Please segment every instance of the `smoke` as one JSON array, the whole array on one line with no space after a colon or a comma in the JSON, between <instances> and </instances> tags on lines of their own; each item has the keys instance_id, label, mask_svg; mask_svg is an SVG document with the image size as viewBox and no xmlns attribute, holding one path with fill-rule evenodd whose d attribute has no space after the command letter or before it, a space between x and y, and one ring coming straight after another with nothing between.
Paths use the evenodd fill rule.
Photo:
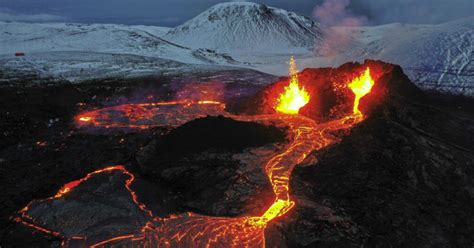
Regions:
<instances>
[{"instance_id":1,"label":"smoke","mask_svg":"<svg viewBox=\"0 0 474 248\"><path fill-rule=\"evenodd\" d=\"M323 29L323 39L322 44L318 45L316 52L321 55L332 57L336 55L350 43L349 30L342 28L333 28L336 27L352 27L364 25L368 22L366 16L359 16L351 13L348 9L351 0L325 0L323 4L315 7L313 13L313 17L318 21L319 21Z\"/></svg>"},{"instance_id":2,"label":"smoke","mask_svg":"<svg viewBox=\"0 0 474 248\"><path fill-rule=\"evenodd\" d=\"M313 14L316 19L325 27L343 26L359 26L365 24L367 20L367 18L363 16L357 16L350 13L347 9L350 3L350 0L325 0L322 5L316 7Z\"/></svg>"}]
</instances>

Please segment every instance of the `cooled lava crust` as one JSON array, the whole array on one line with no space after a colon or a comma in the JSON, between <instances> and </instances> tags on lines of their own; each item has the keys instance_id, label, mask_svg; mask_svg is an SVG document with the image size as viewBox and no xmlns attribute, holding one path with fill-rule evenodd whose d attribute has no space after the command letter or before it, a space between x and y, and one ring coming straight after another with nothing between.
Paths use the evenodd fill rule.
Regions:
<instances>
[{"instance_id":1,"label":"cooled lava crust","mask_svg":"<svg viewBox=\"0 0 474 248\"><path fill-rule=\"evenodd\" d=\"M300 82L311 94L311 102L301 110L301 114L320 122L333 119L351 111L353 96L347 91L336 86L345 83L369 66L378 81L370 94L361 99L361 110L368 117L338 143L309 155L317 158L297 167L291 177L291 194L296 203L295 208L282 219L269 225L265 231L266 243L268 247L447 247L470 247L474 243L473 182L474 140L474 113L443 105L431 94L422 92L409 81L400 67L376 61L367 61L363 64L349 63L337 69L306 69L299 74ZM233 112L249 114L273 113L272 105L273 95L281 93L288 79L282 79L259 92L256 96L227 105L227 109ZM245 204L236 204L237 209L206 209L209 205L204 196L194 201L186 200L178 201L171 211L197 209L207 213L233 215L248 212ZM195 170L201 170L211 159L215 162L231 160L232 152L220 157L211 148L187 154L184 158L194 159L196 153L202 161ZM192 194L207 196L220 195L226 186L223 180L223 187L208 184ZM197 174L188 187L198 186L220 171L205 169L209 174ZM148 156L155 156L152 149L150 153L136 152L132 159L123 159L132 168ZM149 144L158 144L173 136L155 135ZM166 174L170 179L169 184L185 175L185 172ZM159 187L159 183L152 180L146 184L150 189ZM198 130L199 124L189 123L188 130ZM141 165L159 167L161 165L145 163ZM84 145L84 153L90 146Z\"/></svg>"}]
</instances>

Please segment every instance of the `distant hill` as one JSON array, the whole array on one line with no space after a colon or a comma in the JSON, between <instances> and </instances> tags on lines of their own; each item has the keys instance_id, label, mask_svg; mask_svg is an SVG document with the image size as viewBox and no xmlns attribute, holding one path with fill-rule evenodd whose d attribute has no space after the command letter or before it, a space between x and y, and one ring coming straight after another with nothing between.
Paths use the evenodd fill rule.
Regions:
<instances>
[{"instance_id":1,"label":"distant hill","mask_svg":"<svg viewBox=\"0 0 474 248\"><path fill-rule=\"evenodd\" d=\"M250 2L230 2L215 5L194 18L179 26L168 31L164 38L180 45L196 48L209 48L220 52L247 51L270 52L277 53L299 48L308 49L312 48L317 41L321 39L321 33L320 26L309 18L288 11Z\"/></svg>"},{"instance_id":2,"label":"distant hill","mask_svg":"<svg viewBox=\"0 0 474 248\"><path fill-rule=\"evenodd\" d=\"M320 25L308 18L288 11L250 2L229 2L215 5L194 18L175 28L144 26L131 26L112 24L83 24L0 22L0 74L11 76L12 72L21 79L21 74L44 74L49 77L62 77L80 82L82 78L107 77L128 75L179 72L186 67L194 67L199 71L195 64L213 67L223 66L244 67L279 76L287 74L287 60L294 54L300 69L337 66L353 60L361 62L367 59L376 59L400 65L413 82L422 89L474 96L474 16L438 25L417 25L391 24L379 26L349 27L335 27L323 31ZM328 42L326 38L335 32L342 33L344 44L337 47L337 51L329 56L317 51ZM15 52L25 52L27 56L19 58L14 56Z\"/></svg>"}]
</instances>

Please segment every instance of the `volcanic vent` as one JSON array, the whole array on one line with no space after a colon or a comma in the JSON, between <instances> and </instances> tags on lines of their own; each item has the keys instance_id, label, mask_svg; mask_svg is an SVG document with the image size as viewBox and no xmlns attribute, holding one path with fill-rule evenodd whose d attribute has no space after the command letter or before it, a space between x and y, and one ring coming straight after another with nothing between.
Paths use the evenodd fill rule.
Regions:
<instances>
[{"instance_id":1,"label":"volcanic vent","mask_svg":"<svg viewBox=\"0 0 474 248\"><path fill-rule=\"evenodd\" d=\"M323 122L343 117L350 113L368 115L381 104L386 95L393 91L396 95L400 90L406 94L419 94L419 90L409 82L408 78L399 82L393 82L392 74L402 69L396 66L378 61L367 60L364 64L352 63L347 63L336 69L329 68L307 69L297 74L293 73L288 77L271 84L254 96L228 103L226 110L235 113L242 113L251 115L264 113L271 114L278 112L282 102L281 97L283 93L294 92L298 95L300 104L297 113L310 118L318 122ZM295 111L289 110L290 113Z\"/></svg>"},{"instance_id":2,"label":"volcanic vent","mask_svg":"<svg viewBox=\"0 0 474 248\"><path fill-rule=\"evenodd\" d=\"M156 160L161 150L142 151L124 166L112 166L90 173L82 178L67 184L49 198L32 202L20 210L15 220L31 228L62 240L64 245L72 247L81 246L103 247L118 246L207 247L261 247L267 245L316 246L322 239L345 246L368 244L367 237L378 230L370 229L374 220L368 216L364 219L357 215L357 208L351 207L351 203L378 216L388 216L384 213L370 208L371 201L352 201L348 195L340 203L352 212L345 213L325 189L329 188L343 195L337 186L341 182L344 187L350 187L358 179L385 183L367 177L363 169L352 177L329 181L322 178L315 180L318 166L298 168L299 165L315 165L319 159L323 165L336 163L337 172L328 168L322 173L340 173L346 169L337 164L345 159L331 160L331 151L336 151L334 156L354 155L353 148L337 149L355 137L357 142L366 141L378 127L399 128L401 121L392 116L399 111L409 121L420 119L409 117L419 103L411 103L407 99L422 98L423 94L410 83L399 67L375 61L367 61L363 64L348 63L337 69L307 69L300 73L290 69L290 77L268 86L255 96L240 102L228 105L203 99L199 101L161 102L150 104L129 104L83 112L76 117L79 127L92 126L99 128L130 128L144 131L169 123L178 128L163 136L157 135L155 145L150 143L150 148L181 139L185 142L187 130L199 127L199 122L211 122L224 124L237 121L242 128L258 130L272 144L260 143L265 149L239 145L237 153L223 154L213 151L211 146L199 148L192 156L177 151L178 156L184 155L180 165ZM246 204L237 204L240 209L227 211L218 208L206 209L206 196L189 204L190 194L176 202L179 206L167 211L145 196L137 181L150 180L149 187L173 187L174 178L190 178L187 190L207 179L205 174L194 173L202 178L192 179L193 172L203 170L209 157L218 162L228 159L254 169L239 175L238 180L251 182L268 193L257 209L249 209ZM253 193L239 188L224 192L227 188L208 185L197 190L196 195L211 196L217 201L239 201L244 194ZM90 204L98 202L111 208L103 208L99 218L94 218L92 211L80 211L81 207L71 217L67 210L71 201L90 209ZM431 128L419 124L408 128L423 133L419 137L408 131L396 142L423 137L413 142L426 142L425 131ZM463 157L454 159L454 166L467 161L469 154L460 151ZM356 157L361 161L376 160L377 156L359 158L368 152L358 151ZM226 117L208 117L180 126L187 122L208 114ZM377 150L371 144L382 145L373 141L359 146ZM121 188L111 200L106 192L112 192L117 188ZM155 169L160 167L174 170L172 174ZM386 180L391 178L382 169L380 176ZM335 145L352 130L352 134L339 145ZM77 218L86 220L80 227L75 224ZM179 186L170 200L179 198ZM197 159L203 159L204 163L192 164ZM280 130L287 131L284 140ZM416 196L408 199L416 204ZM322 196L332 199L331 205ZM183 166L187 162L192 171ZM425 197L426 201L433 201L432 197ZM439 139L428 144L439 144ZM438 175L434 169L430 175ZM431 186L440 182L431 181ZM394 187L399 194L401 188ZM386 193L383 187L379 192Z\"/></svg>"}]
</instances>

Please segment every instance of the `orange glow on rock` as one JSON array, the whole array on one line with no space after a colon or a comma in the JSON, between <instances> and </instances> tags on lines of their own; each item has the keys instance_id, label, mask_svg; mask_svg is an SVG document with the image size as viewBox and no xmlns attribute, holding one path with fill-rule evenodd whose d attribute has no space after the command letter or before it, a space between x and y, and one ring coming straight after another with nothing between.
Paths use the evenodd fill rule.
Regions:
<instances>
[{"instance_id":1,"label":"orange glow on rock","mask_svg":"<svg viewBox=\"0 0 474 248\"><path fill-rule=\"evenodd\" d=\"M262 167L271 185L275 197L266 210L259 216L219 217L207 216L190 213L171 215L165 218L157 217L142 203L138 199L137 194L130 188L136 177L122 166L112 166L87 174L84 178L65 184L54 196L44 200L54 200L65 196L83 182L96 175L117 170L129 177L125 182L125 186L135 204L151 218L137 233L112 237L94 244L87 244L91 247L250 247L265 247L265 231L267 224L285 216L299 201L290 197L290 177L295 167L300 164L307 163L306 158L313 152L334 144L341 139L326 134L333 131L350 129L364 119L358 107L360 99L371 91L374 84L369 68L360 76L351 81L348 86L355 95L353 112L335 120L319 123L312 119L298 114L300 108L308 104L310 96L298 83L294 58L290 62L290 84L279 98L278 104L275 108L280 114L258 115L234 115L224 111L225 104L214 100L186 100L137 104L127 104L90 111L75 118L79 122L88 122L81 124L109 128L131 128L144 129L163 125L178 126L188 121L208 115L221 115L241 121L268 123L287 129L289 143L278 153L274 154ZM20 216L15 221L45 233L68 240L75 239L59 232L47 229L35 223L34 219L28 214L31 203L19 211ZM109 114L115 112L121 112L117 117ZM129 122L122 122L125 117Z\"/></svg>"},{"instance_id":2,"label":"orange glow on rock","mask_svg":"<svg viewBox=\"0 0 474 248\"><path fill-rule=\"evenodd\" d=\"M291 57L289 65L290 82L289 85L285 87L285 91L279 96L277 105L274 109L278 112L288 114L298 114L299 110L308 103L310 99L310 95L304 88L299 86L296 63L293 57Z\"/></svg>"},{"instance_id":3,"label":"orange glow on rock","mask_svg":"<svg viewBox=\"0 0 474 248\"><path fill-rule=\"evenodd\" d=\"M355 95L355 98L353 108L353 113L361 115L362 114L360 110L359 109L359 103L361 98L369 93L370 93L372 88L375 83L370 73L370 68L367 67L363 74L351 81L348 85L348 86L352 91Z\"/></svg>"},{"instance_id":4,"label":"orange glow on rock","mask_svg":"<svg viewBox=\"0 0 474 248\"><path fill-rule=\"evenodd\" d=\"M138 103L126 104L89 111L76 116L76 124L81 127L83 126L105 128L121 128L144 129L165 126L178 126L186 122L199 117L204 117L209 115L214 116L224 114L225 104L221 102L213 100L191 100L187 99L183 100L162 102ZM117 121L119 114L121 121Z\"/></svg>"}]
</instances>

